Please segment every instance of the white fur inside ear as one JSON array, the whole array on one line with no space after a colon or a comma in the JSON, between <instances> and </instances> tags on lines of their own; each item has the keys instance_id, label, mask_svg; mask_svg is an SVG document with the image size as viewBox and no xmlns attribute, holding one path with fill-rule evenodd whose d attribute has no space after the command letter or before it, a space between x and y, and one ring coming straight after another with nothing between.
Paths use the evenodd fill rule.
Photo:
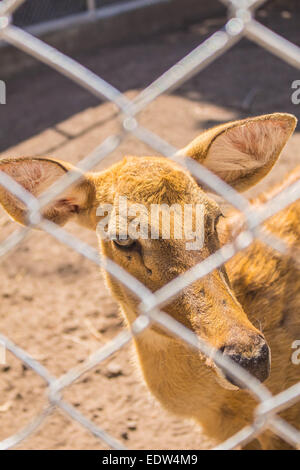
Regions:
<instances>
[{"instance_id":1,"label":"white fur inside ear","mask_svg":"<svg viewBox=\"0 0 300 470\"><path fill-rule=\"evenodd\" d=\"M227 130L217 137L210 148L204 165L222 177L227 176L223 179L231 180L230 173L235 172L246 173L264 166L266 164L278 154L286 141L289 130L286 120L277 120L254 120Z\"/></svg>"},{"instance_id":2,"label":"white fur inside ear","mask_svg":"<svg viewBox=\"0 0 300 470\"><path fill-rule=\"evenodd\" d=\"M20 160L18 161L14 161L5 164L1 169L10 176L18 183L35 196L38 196L56 181L57 179L65 174L64 170L54 163L46 161L30 160Z\"/></svg>"},{"instance_id":3,"label":"white fur inside ear","mask_svg":"<svg viewBox=\"0 0 300 470\"><path fill-rule=\"evenodd\" d=\"M35 197L39 196L54 184L58 180L66 174L66 171L55 162L44 160L21 160L5 162L0 168ZM48 204L45 210L55 210L55 214L75 212L77 206L83 206L86 196L84 191L79 191L73 185L67 189L65 193L61 194ZM11 201L14 205L22 210L27 210L26 205L12 194L7 191L6 198Z\"/></svg>"}]
</instances>

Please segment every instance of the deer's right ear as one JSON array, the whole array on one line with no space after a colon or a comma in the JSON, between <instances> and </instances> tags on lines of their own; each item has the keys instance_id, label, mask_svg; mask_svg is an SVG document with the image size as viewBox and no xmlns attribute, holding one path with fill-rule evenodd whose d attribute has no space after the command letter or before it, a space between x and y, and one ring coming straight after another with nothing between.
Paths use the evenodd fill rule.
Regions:
<instances>
[{"instance_id":1,"label":"deer's right ear","mask_svg":"<svg viewBox=\"0 0 300 470\"><path fill-rule=\"evenodd\" d=\"M22 158L0 160L0 170L8 175L12 178L27 191L37 198L60 178L65 175L68 171L76 171L80 177L79 180L50 202L42 211L43 216L48 219L59 225L64 225L68 220L73 219L80 224L92 229L96 227L96 220L95 215L96 211L95 194L95 189L92 176L88 174L85 175L73 166L65 162L48 158L36 158L20 157ZM4 187L0 185L0 203L12 218L23 225L27 225L27 209L26 205Z\"/></svg>"},{"instance_id":2,"label":"deer's right ear","mask_svg":"<svg viewBox=\"0 0 300 470\"><path fill-rule=\"evenodd\" d=\"M179 152L177 156L189 157L199 162L220 177L238 191L244 191L259 182L270 171L277 160L284 146L296 127L297 119L293 115L282 113L274 113L268 115L264 115L227 123L215 127L204 132L190 144Z\"/></svg>"}]
</instances>

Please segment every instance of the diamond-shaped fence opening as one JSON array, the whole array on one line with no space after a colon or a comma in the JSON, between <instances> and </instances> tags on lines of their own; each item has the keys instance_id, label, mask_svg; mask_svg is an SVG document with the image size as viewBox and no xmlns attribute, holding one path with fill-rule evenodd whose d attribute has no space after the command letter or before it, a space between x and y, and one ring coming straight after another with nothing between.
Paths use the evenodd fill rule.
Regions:
<instances>
[{"instance_id":1,"label":"diamond-shaped fence opening","mask_svg":"<svg viewBox=\"0 0 300 470\"><path fill-rule=\"evenodd\" d=\"M157 324L208 356L214 351L216 363L248 388L258 403L254 421L217 447L224 449L230 449L246 443L262 432L268 429L296 448L300 446L300 431L279 417L277 413L291 406L300 399L300 382L275 396L248 373L201 341L188 329L161 310L166 302L180 293L183 289L228 261L240 250L250 245L256 237L274 249L290 255L284 241L262 230L262 222L300 198L300 181L295 183L264 204L258 216L247 200L208 170L191 159L188 170L199 180L241 211L246 218L247 228L231 243L225 245L208 258L154 293L114 262L99 256L93 248L41 216L41 209L78 179L77 173L69 172L39 198L35 198L6 174L0 172L0 184L21 200L28 208L28 226L15 232L0 244L0 256L13 249L21 242L32 227L37 225L56 239L70 247L110 273L138 297L140 301L140 314L132 325L131 331L124 331L89 357L80 365L68 371L60 377L53 377L41 364L4 335L0 335L0 361L7 350L37 374L47 383L48 405L32 422L16 434L0 442L0 449L11 448L32 434L56 408L60 408L72 419L76 421L112 448L123 449L123 445L87 418L62 398L62 391L82 375L119 350L135 336L148 329L151 323ZM257 7L263 4L265 0L221 0L229 9L229 18L223 28L211 36L166 72L131 101L111 85L75 61L9 22L11 15L22 4L24 0L8 0L0 5L0 38L52 67L100 98L112 101L119 109L123 126L119 134L109 137L91 154L79 162L79 168L84 171L90 170L117 148L127 134L132 134L168 158L174 158L177 150L158 136L139 124L138 113L160 95L175 88L203 69L242 38L247 37L295 67L300 69L300 49L253 19L253 13ZM62 5L71 2L47 2L53 9L54 14L60 15ZM33 5L35 0L27 0L28 6ZM295 262L299 262L297 254L293 254Z\"/></svg>"}]
</instances>

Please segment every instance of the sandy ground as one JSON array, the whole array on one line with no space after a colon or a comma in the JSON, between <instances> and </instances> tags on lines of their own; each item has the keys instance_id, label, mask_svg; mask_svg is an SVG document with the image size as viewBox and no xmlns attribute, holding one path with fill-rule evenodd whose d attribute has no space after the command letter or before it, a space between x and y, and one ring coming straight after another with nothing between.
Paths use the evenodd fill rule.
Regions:
<instances>
[{"instance_id":1,"label":"sandy ground","mask_svg":"<svg viewBox=\"0 0 300 470\"><path fill-rule=\"evenodd\" d=\"M123 328L117 306L106 289L97 266L44 233L34 232L1 259L0 276L0 331L41 362L56 377L79 364L90 354L116 336ZM178 147L185 145L204 128L228 120L275 111L290 112L300 116L300 107L291 103L291 82L300 78L295 69L244 39L240 44L172 94L160 97L141 114L140 120L143 125ZM75 163L85 156L108 136L119 131L119 125L114 104L99 102L65 78L43 66L39 66L36 71L12 79L8 84L8 104L0 110L1 155L50 155ZM135 366L131 346L127 346L65 390L64 397L80 411L131 449L203 449L213 445L193 424L184 422L168 414L149 395ZM79 57L80 61L131 97L148 84L220 26L225 19L213 19L180 32L152 38L143 44L134 44L94 51L87 57ZM45 384L37 375L8 353L6 366L0 366L0 440L8 437L26 425L46 405ZM105 445L59 411L55 411L38 431L19 445L20 449L104 449ZM277 11L271 16L262 14L260 20L295 43L300 44L300 16ZM263 185L259 185L256 192L282 177L285 171L299 163L300 135L298 131L286 147L279 163ZM133 137L128 137L98 168L106 166L127 154L156 154L153 150ZM96 248L96 236L69 224L67 230ZM1 212L1 242L17 227ZM250 93L254 95L250 106L245 104Z\"/></svg>"}]
</instances>

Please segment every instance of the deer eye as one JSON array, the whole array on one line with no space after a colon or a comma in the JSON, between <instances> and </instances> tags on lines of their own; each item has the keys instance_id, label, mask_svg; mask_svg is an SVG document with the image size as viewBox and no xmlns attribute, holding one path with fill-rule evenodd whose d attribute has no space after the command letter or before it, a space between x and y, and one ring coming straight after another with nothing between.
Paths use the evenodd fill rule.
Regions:
<instances>
[{"instance_id":1,"label":"deer eye","mask_svg":"<svg viewBox=\"0 0 300 470\"><path fill-rule=\"evenodd\" d=\"M223 213L221 211L215 218L212 223L213 225L213 232L215 232L217 227L217 225L221 217L224 217Z\"/></svg>"},{"instance_id":2,"label":"deer eye","mask_svg":"<svg viewBox=\"0 0 300 470\"><path fill-rule=\"evenodd\" d=\"M118 238L114 240L113 239L114 244L118 246L119 247L128 248L133 246L136 242L135 240L129 237L128 237L124 239L122 239Z\"/></svg>"}]
</instances>

